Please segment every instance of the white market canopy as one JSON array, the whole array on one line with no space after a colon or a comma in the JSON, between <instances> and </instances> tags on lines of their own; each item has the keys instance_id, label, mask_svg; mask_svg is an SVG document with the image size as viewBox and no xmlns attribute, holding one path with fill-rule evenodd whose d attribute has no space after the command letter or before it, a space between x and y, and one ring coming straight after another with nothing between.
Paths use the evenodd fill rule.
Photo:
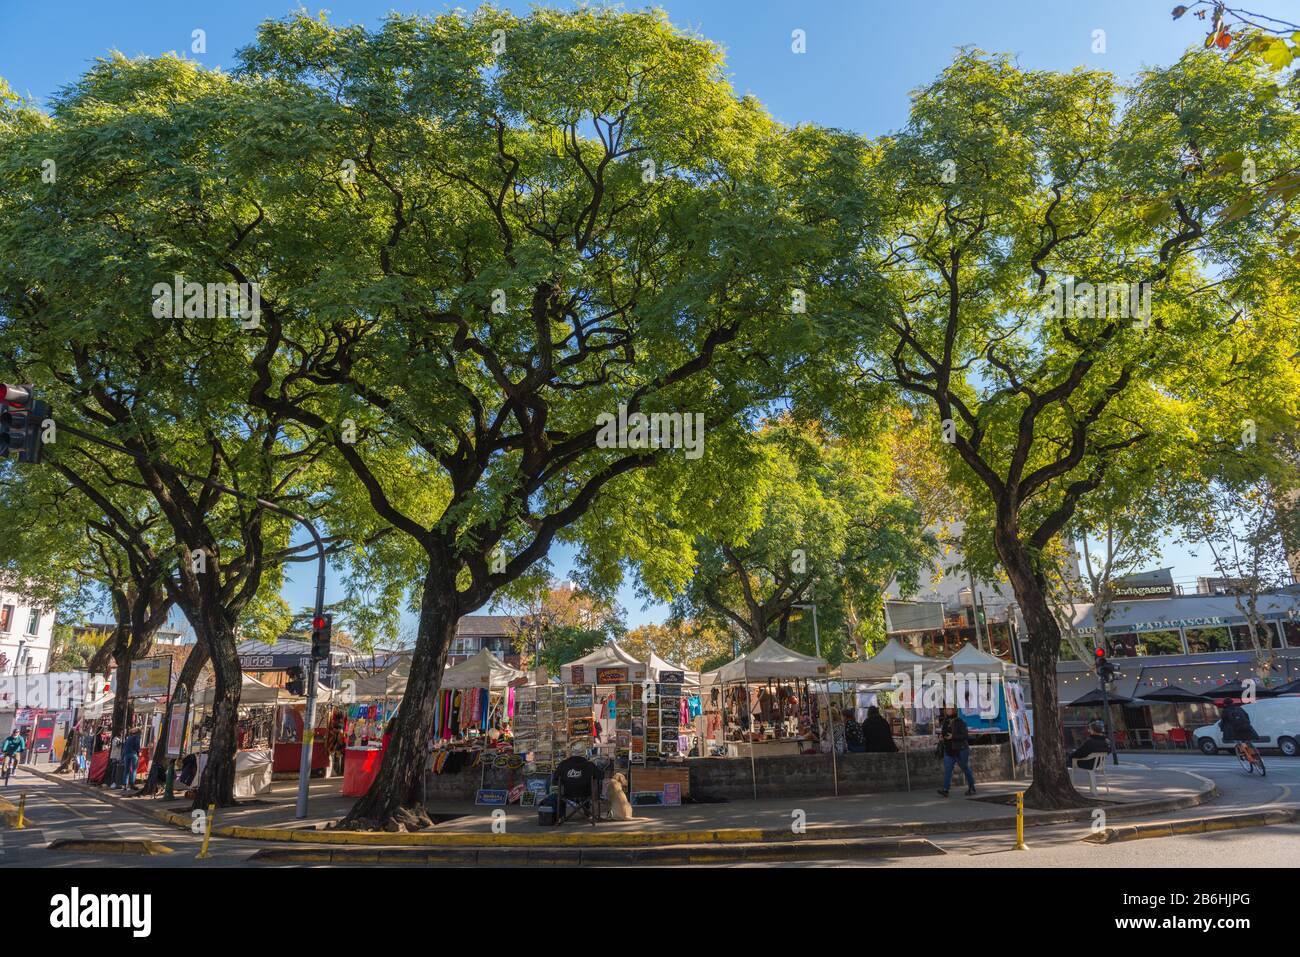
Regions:
<instances>
[{"instance_id":1,"label":"white market canopy","mask_svg":"<svg viewBox=\"0 0 1300 957\"><path fill-rule=\"evenodd\" d=\"M275 704L279 699L281 690L243 674L241 685L240 706L250 706ZM194 693L193 704L198 707L211 707L215 698L215 684L209 684Z\"/></svg>"},{"instance_id":2,"label":"white market canopy","mask_svg":"<svg viewBox=\"0 0 1300 957\"><path fill-rule=\"evenodd\" d=\"M891 638L880 652L863 661L855 661L844 664L840 670L841 677L847 680L863 680L886 681L900 674L913 675L915 666L920 666L923 674L946 667L948 662L941 659L928 658L905 647L897 639Z\"/></svg>"},{"instance_id":3,"label":"white market canopy","mask_svg":"<svg viewBox=\"0 0 1300 957\"><path fill-rule=\"evenodd\" d=\"M969 642L948 660L948 664L954 673L963 674L991 674L995 675L1014 674L1017 669L1015 665L981 650Z\"/></svg>"},{"instance_id":4,"label":"white market canopy","mask_svg":"<svg viewBox=\"0 0 1300 957\"><path fill-rule=\"evenodd\" d=\"M439 688L446 689L479 689L504 690L512 683L529 677L527 673L513 668L505 664L488 649L484 649L465 661L449 668L444 673Z\"/></svg>"},{"instance_id":5,"label":"white market canopy","mask_svg":"<svg viewBox=\"0 0 1300 957\"><path fill-rule=\"evenodd\" d=\"M582 658L561 666L561 679L563 684L596 684L601 683L614 684L626 682L639 683L647 677L646 665L639 661L615 642L610 641ZM627 677L621 681L600 681L599 671L606 669L625 669ZM581 671L581 680L574 682L573 677L573 670L576 665Z\"/></svg>"},{"instance_id":6,"label":"white market canopy","mask_svg":"<svg viewBox=\"0 0 1300 957\"><path fill-rule=\"evenodd\" d=\"M699 685L699 672L692 672L679 665L674 664L659 656L651 649L648 664L651 679L658 681L662 672L681 672L684 677L683 683L689 685Z\"/></svg>"},{"instance_id":7,"label":"white market canopy","mask_svg":"<svg viewBox=\"0 0 1300 957\"><path fill-rule=\"evenodd\" d=\"M403 658L381 673L352 676L344 681L353 681L352 690L355 696L361 698L401 697L405 692L409 676L410 662L409 658Z\"/></svg>"},{"instance_id":8,"label":"white market canopy","mask_svg":"<svg viewBox=\"0 0 1300 957\"><path fill-rule=\"evenodd\" d=\"M758 647L716 670L701 677L707 683L759 682L774 679L813 678L827 678L829 670L827 662L823 659L794 651L780 644L771 638L767 638Z\"/></svg>"}]
</instances>

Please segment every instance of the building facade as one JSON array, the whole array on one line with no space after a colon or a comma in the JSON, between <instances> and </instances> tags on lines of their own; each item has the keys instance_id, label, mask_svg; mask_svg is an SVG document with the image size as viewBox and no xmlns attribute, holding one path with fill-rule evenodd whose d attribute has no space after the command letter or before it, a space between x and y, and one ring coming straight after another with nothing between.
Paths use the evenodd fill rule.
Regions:
<instances>
[{"instance_id":1,"label":"building facade","mask_svg":"<svg viewBox=\"0 0 1300 957\"><path fill-rule=\"evenodd\" d=\"M14 676L47 672L49 664L55 613L32 605L16 592L0 589L0 676Z\"/></svg>"}]
</instances>

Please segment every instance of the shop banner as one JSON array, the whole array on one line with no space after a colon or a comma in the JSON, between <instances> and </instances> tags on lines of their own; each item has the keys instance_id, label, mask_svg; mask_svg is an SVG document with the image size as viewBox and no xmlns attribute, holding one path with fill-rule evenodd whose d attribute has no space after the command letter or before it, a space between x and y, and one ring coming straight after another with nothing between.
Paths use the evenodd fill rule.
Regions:
<instances>
[{"instance_id":1,"label":"shop banner","mask_svg":"<svg viewBox=\"0 0 1300 957\"><path fill-rule=\"evenodd\" d=\"M128 691L128 698L147 697L163 697L169 693L170 685L172 657L168 655L138 659L131 664L130 683Z\"/></svg>"}]
</instances>

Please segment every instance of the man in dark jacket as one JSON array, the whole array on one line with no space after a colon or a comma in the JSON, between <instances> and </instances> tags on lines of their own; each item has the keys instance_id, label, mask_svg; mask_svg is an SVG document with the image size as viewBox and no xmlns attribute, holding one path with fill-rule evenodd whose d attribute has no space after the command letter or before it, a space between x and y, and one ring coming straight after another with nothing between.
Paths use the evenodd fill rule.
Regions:
<instances>
[{"instance_id":1,"label":"man in dark jacket","mask_svg":"<svg viewBox=\"0 0 1300 957\"><path fill-rule=\"evenodd\" d=\"M1224 743L1234 743L1239 741L1252 742L1258 737L1247 713L1242 706L1229 700L1223 708L1219 725Z\"/></svg>"},{"instance_id":2,"label":"man in dark jacket","mask_svg":"<svg viewBox=\"0 0 1300 957\"><path fill-rule=\"evenodd\" d=\"M873 706L868 708L868 712L862 726L864 745L864 750L869 753L892 753L898 750L894 740L888 720L881 715L877 707Z\"/></svg>"},{"instance_id":3,"label":"man in dark jacket","mask_svg":"<svg viewBox=\"0 0 1300 957\"><path fill-rule=\"evenodd\" d=\"M963 719L959 716L955 707L948 707L945 712L940 731L944 747L944 777L943 786L938 792L941 796L948 797L954 766L959 765L962 769L968 785L965 795L975 795L975 781L970 767L969 730Z\"/></svg>"},{"instance_id":4,"label":"man in dark jacket","mask_svg":"<svg viewBox=\"0 0 1300 957\"><path fill-rule=\"evenodd\" d=\"M1077 760L1091 758L1099 755L1103 756L1110 754L1110 746L1105 736L1105 726L1101 720L1092 720L1088 726L1088 734L1084 741L1075 749L1071 752L1067 760L1071 764ZM1092 769L1097 769L1103 757L1091 763Z\"/></svg>"}]
</instances>

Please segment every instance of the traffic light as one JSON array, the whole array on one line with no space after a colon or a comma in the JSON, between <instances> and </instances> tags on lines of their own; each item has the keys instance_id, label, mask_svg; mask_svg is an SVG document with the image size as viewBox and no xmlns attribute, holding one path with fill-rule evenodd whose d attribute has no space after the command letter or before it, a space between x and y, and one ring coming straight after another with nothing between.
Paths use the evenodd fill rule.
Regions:
<instances>
[{"instance_id":1,"label":"traffic light","mask_svg":"<svg viewBox=\"0 0 1300 957\"><path fill-rule=\"evenodd\" d=\"M1097 648L1095 651L1096 656L1095 667L1096 672L1100 680L1104 682L1110 682L1118 670L1117 666L1107 660L1104 648Z\"/></svg>"},{"instance_id":2,"label":"traffic light","mask_svg":"<svg viewBox=\"0 0 1300 957\"><path fill-rule=\"evenodd\" d=\"M33 464L40 462L42 448L41 433L42 425L50 413L48 404L35 398L32 386L23 386L0 384L0 459L6 458L11 451L16 452L18 461Z\"/></svg>"},{"instance_id":3,"label":"traffic light","mask_svg":"<svg viewBox=\"0 0 1300 957\"><path fill-rule=\"evenodd\" d=\"M330 658L330 650L332 627L332 614L322 614L315 616L312 620L311 655L314 660L324 660Z\"/></svg>"},{"instance_id":4,"label":"traffic light","mask_svg":"<svg viewBox=\"0 0 1300 957\"><path fill-rule=\"evenodd\" d=\"M302 669L297 667L291 667L286 670L286 688L292 696L300 697L304 695L305 689L304 673Z\"/></svg>"}]
</instances>

